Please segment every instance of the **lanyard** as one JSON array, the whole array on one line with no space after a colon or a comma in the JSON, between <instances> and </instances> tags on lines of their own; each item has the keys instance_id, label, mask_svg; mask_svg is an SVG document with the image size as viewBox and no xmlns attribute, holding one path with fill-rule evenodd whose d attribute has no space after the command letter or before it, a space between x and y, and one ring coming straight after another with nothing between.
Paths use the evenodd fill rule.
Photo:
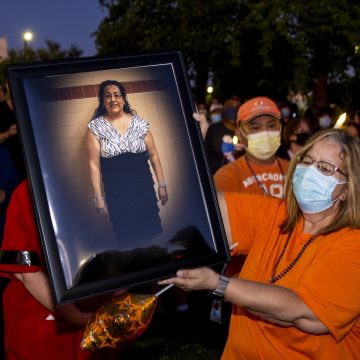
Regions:
<instances>
[{"instance_id":1,"label":"lanyard","mask_svg":"<svg viewBox=\"0 0 360 360\"><path fill-rule=\"evenodd\" d=\"M270 195L265 186L258 178L251 166L245 154L245 160L248 167L259 187L263 192L265 195L270 196ZM284 174L279 160L277 156L276 159L276 160L284 180Z\"/></svg>"}]
</instances>

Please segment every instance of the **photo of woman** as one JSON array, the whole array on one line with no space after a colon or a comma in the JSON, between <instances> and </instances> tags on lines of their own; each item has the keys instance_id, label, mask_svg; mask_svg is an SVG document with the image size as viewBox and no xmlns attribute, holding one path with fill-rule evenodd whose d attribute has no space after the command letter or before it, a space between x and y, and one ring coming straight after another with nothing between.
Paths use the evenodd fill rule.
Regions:
<instances>
[{"instance_id":1,"label":"photo of woman","mask_svg":"<svg viewBox=\"0 0 360 360\"><path fill-rule=\"evenodd\" d=\"M21 109L19 128L23 139L29 173L29 185L44 247L44 255L54 272L49 274L55 285L54 299L57 304L107 293L120 289L148 283L174 272L182 263L188 266L222 262L227 256L223 234L218 218L202 149L202 140L191 116L193 108L180 54L167 54L121 59L112 62L97 59L46 67L40 76L24 78L24 93L16 93L17 108ZM17 89L17 78L11 78L10 86Z\"/></svg>"},{"instance_id":2,"label":"photo of woman","mask_svg":"<svg viewBox=\"0 0 360 360\"><path fill-rule=\"evenodd\" d=\"M156 148L154 139L149 129L149 123L139 116L130 106L124 86L120 82L113 80L106 80L100 84L98 94L99 105L95 111L92 119L88 125L87 142L88 157L90 172L90 179L94 196L94 205L97 212L102 215L108 215L117 239L121 247L136 247L143 242L161 235L163 231L159 214L158 197L163 207L168 201L167 188L159 156ZM156 178L158 189L157 196L154 187L154 182L150 167L149 162Z\"/></svg>"}]
</instances>

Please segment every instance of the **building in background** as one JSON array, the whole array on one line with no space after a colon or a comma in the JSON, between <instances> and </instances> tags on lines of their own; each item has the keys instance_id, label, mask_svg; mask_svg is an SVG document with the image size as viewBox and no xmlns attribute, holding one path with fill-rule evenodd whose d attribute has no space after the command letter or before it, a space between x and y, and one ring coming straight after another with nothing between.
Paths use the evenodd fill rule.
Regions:
<instances>
[{"instance_id":1,"label":"building in background","mask_svg":"<svg viewBox=\"0 0 360 360\"><path fill-rule=\"evenodd\" d=\"M4 37L0 37L0 61L6 58L7 58L8 54L8 50L7 39Z\"/></svg>"}]
</instances>

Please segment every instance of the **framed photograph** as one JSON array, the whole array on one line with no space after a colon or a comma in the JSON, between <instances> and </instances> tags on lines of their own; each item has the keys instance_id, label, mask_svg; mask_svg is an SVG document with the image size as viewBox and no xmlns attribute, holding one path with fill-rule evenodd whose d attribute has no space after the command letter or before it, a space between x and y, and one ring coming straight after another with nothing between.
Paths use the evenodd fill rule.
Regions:
<instances>
[{"instance_id":1,"label":"framed photograph","mask_svg":"<svg viewBox=\"0 0 360 360\"><path fill-rule=\"evenodd\" d=\"M40 235L56 304L79 300L151 282L174 274L180 268L219 264L229 260L229 252L213 185L207 165L199 125L191 118L195 108L184 63L180 52L163 53L109 58L91 58L45 63L9 66L8 71L9 83L20 132Z\"/></svg>"}]
</instances>

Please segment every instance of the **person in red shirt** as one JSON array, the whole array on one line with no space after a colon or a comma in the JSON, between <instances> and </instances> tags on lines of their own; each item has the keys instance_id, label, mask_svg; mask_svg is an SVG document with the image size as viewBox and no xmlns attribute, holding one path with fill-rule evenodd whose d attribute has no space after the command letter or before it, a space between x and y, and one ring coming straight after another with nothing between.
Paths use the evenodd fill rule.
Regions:
<instances>
[{"instance_id":1,"label":"person in red shirt","mask_svg":"<svg viewBox=\"0 0 360 360\"><path fill-rule=\"evenodd\" d=\"M59 307L55 307L48 278L31 199L28 181L24 180L15 190L8 206L3 242L0 254L0 276L8 278L9 282L3 294L3 299L5 334L5 352L7 360L59 360L70 359L74 360L111 359L115 352L90 352L81 350L80 345L85 325L94 314L80 311L75 304L67 304Z\"/></svg>"},{"instance_id":2,"label":"person in red shirt","mask_svg":"<svg viewBox=\"0 0 360 360\"><path fill-rule=\"evenodd\" d=\"M174 284L186 290L208 290L234 304L227 342L221 359L273 359L322 359L358 359L360 346L360 215L360 179L358 170L360 166L360 148L356 140L340 129L328 129L315 133L290 162L284 199L252 194L230 193L219 193L218 199L229 243L237 243L236 252L247 253L247 258L239 276L228 278L208 268L178 270L177 276L160 282L162 284Z\"/></svg>"}]
</instances>

